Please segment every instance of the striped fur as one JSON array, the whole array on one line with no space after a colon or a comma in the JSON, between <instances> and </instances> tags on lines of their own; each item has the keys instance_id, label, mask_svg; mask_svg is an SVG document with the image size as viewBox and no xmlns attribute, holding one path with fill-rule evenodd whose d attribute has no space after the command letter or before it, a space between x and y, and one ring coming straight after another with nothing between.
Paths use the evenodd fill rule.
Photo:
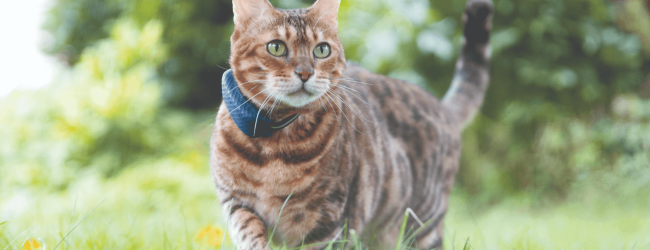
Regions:
<instances>
[{"instance_id":1,"label":"striped fur","mask_svg":"<svg viewBox=\"0 0 650 250\"><path fill-rule=\"evenodd\" d=\"M416 85L375 74L352 64L346 64L343 49L337 37L336 13L339 0L320 0L309 9L287 10L274 9L266 0L235 0L235 30L231 38L232 47L230 63L242 93L262 110L262 114L277 120L298 113L302 114L294 123L267 138L250 138L243 134L229 117L226 105L220 105L211 142L211 171L223 209L230 215L229 232L240 249L264 249L269 240L268 228L278 227L273 239L291 246L341 239L345 224L366 239L376 238L372 249L396 244L401 216L410 207L423 221L433 221L417 237L417 249L430 249L442 246L443 221L460 154L460 131L480 106L488 83L489 37L492 3L488 0L469 0L463 19L465 23L465 36L452 87L442 102ZM299 69L313 72L310 92L316 99L299 107L287 100L290 94L277 94L301 84L299 77L293 72ZM276 39L285 42L289 51L285 57L275 57L266 52L266 44ZM325 41L332 47L332 55L322 59L314 58L312 48ZM281 207L286 200L286 205L276 226ZM413 219L408 226L419 227ZM323 249L325 245L311 248Z\"/></svg>"}]
</instances>

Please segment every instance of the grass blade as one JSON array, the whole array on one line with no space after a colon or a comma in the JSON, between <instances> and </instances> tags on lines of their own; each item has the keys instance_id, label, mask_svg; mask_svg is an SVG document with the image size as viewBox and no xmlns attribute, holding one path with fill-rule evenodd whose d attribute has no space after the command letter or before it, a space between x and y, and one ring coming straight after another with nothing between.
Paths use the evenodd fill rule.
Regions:
<instances>
[{"instance_id":1,"label":"grass blade","mask_svg":"<svg viewBox=\"0 0 650 250\"><path fill-rule=\"evenodd\" d=\"M400 250L400 245L401 247L402 243L406 229L407 222L409 213L405 211L401 227L400 228L399 234L396 246L395 245L395 250Z\"/></svg>"},{"instance_id":2,"label":"grass blade","mask_svg":"<svg viewBox=\"0 0 650 250\"><path fill-rule=\"evenodd\" d=\"M28 241L30 236L40 228L40 226L36 226L38 227L32 231L26 238L25 240L21 246L24 246L27 241Z\"/></svg>"},{"instance_id":3,"label":"grass blade","mask_svg":"<svg viewBox=\"0 0 650 250\"><path fill-rule=\"evenodd\" d=\"M465 244L462 249L463 250L470 250L468 249L467 248L469 241L470 238L468 237L466 240Z\"/></svg>"},{"instance_id":4,"label":"grass blade","mask_svg":"<svg viewBox=\"0 0 650 250\"><path fill-rule=\"evenodd\" d=\"M467 242L472 250L474 250L473 246L472 246L470 242L469 244L469 237ZM529 249L530 249L530 248L529 247Z\"/></svg>"},{"instance_id":5,"label":"grass blade","mask_svg":"<svg viewBox=\"0 0 650 250\"><path fill-rule=\"evenodd\" d=\"M20 234L6 246L3 250L5 250L11 246L15 240L16 240L22 235L26 232L30 230L32 230L30 229L34 227L33 226L29 228L24 231Z\"/></svg>"},{"instance_id":6,"label":"grass blade","mask_svg":"<svg viewBox=\"0 0 650 250\"><path fill-rule=\"evenodd\" d=\"M190 234L188 230L187 224L187 220L182 207L180 209L181 214L183 217L184 228L185 230L186 249L191 250L189 249L193 249L191 242L191 239ZM224 234L225 236L225 233Z\"/></svg>"},{"instance_id":7,"label":"grass blade","mask_svg":"<svg viewBox=\"0 0 650 250\"><path fill-rule=\"evenodd\" d=\"M232 198L229 206L229 210L227 218L226 226L222 242L222 245L221 250L223 250L225 246L225 242L227 233L229 226L229 219L231 212L232 214L231 208L232 210L232 203L234 202L234 198Z\"/></svg>"},{"instance_id":8,"label":"grass blade","mask_svg":"<svg viewBox=\"0 0 650 250\"><path fill-rule=\"evenodd\" d=\"M271 234L268 238L267 244L265 248L266 249L268 249L278 224L282 213L284 208L286 205L292 194L291 192L286 199L282 206L275 224Z\"/></svg>"},{"instance_id":9,"label":"grass blade","mask_svg":"<svg viewBox=\"0 0 650 250\"><path fill-rule=\"evenodd\" d=\"M405 240L403 244L406 244L411 241L415 237L431 223L433 222L434 218L431 218L430 220L425 223L424 223L416 230Z\"/></svg>"},{"instance_id":10,"label":"grass blade","mask_svg":"<svg viewBox=\"0 0 650 250\"><path fill-rule=\"evenodd\" d=\"M350 234L350 240L353 246L353 248L351 249L358 250L363 250L361 243L358 236L357 235L355 230L353 229L351 229L349 230Z\"/></svg>"},{"instance_id":11,"label":"grass blade","mask_svg":"<svg viewBox=\"0 0 650 250\"><path fill-rule=\"evenodd\" d=\"M54 250L56 250L61 243L69 236L71 232L85 220L97 207L103 203L106 199L105 199L101 202L95 207L87 214L85 215L83 219L72 228L64 237L54 248Z\"/></svg>"},{"instance_id":12,"label":"grass blade","mask_svg":"<svg viewBox=\"0 0 650 250\"><path fill-rule=\"evenodd\" d=\"M317 242L318 243L313 243L297 247L293 248L288 249L290 250L296 250L307 249L313 247L328 244L332 242ZM333 242L334 244L341 243L347 243L347 241L339 240L340 241L335 241Z\"/></svg>"},{"instance_id":13,"label":"grass blade","mask_svg":"<svg viewBox=\"0 0 650 250\"><path fill-rule=\"evenodd\" d=\"M333 249L334 241L336 241L336 240L342 232L343 232L344 228L341 228L341 229L337 234L332 240L329 244L326 249Z\"/></svg>"}]
</instances>

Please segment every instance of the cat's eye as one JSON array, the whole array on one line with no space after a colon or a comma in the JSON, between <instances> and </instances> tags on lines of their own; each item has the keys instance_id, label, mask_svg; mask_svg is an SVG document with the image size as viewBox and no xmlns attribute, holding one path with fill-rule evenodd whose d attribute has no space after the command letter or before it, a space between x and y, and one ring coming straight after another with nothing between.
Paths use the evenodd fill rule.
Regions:
<instances>
[{"instance_id":1,"label":"cat's eye","mask_svg":"<svg viewBox=\"0 0 650 250\"><path fill-rule=\"evenodd\" d=\"M330 55L331 51L330 45L326 43L322 43L318 45L317 45L314 50L314 55L318 58L324 58Z\"/></svg>"},{"instance_id":2,"label":"cat's eye","mask_svg":"<svg viewBox=\"0 0 650 250\"><path fill-rule=\"evenodd\" d=\"M268 42L267 48L268 52L273 55L276 56L282 56L286 54L286 46L283 42L279 41L273 41L269 43Z\"/></svg>"}]
</instances>

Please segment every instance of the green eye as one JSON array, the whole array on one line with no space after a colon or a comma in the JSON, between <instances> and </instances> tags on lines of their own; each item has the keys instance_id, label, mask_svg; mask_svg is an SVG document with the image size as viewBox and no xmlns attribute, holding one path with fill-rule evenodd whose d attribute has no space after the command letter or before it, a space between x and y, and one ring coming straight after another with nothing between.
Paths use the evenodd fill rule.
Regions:
<instances>
[{"instance_id":1,"label":"green eye","mask_svg":"<svg viewBox=\"0 0 650 250\"><path fill-rule=\"evenodd\" d=\"M284 43L280 41L272 41L267 45L267 49L269 53L275 56L281 56L285 55L286 49L286 47Z\"/></svg>"},{"instance_id":2,"label":"green eye","mask_svg":"<svg viewBox=\"0 0 650 250\"><path fill-rule=\"evenodd\" d=\"M330 46L326 43L322 43L322 44L317 45L314 50L314 55L318 58L324 58L330 55L331 51L331 50Z\"/></svg>"}]
</instances>

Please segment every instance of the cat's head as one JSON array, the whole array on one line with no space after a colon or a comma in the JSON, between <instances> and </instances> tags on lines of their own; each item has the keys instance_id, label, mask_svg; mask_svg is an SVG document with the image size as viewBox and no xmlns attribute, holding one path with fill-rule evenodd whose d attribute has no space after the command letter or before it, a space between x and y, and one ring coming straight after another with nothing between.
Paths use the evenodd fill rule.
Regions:
<instances>
[{"instance_id":1,"label":"cat's head","mask_svg":"<svg viewBox=\"0 0 650 250\"><path fill-rule=\"evenodd\" d=\"M233 6L235 27L231 39L231 48L230 63L237 81L243 94L260 107L267 110L274 105L276 109L281 107L303 110L308 110L323 106L328 97L326 93L334 88L339 83L345 69L345 58L343 48L337 36L338 29L337 16L340 0L319 0L311 7L304 9L284 10L276 9L266 0L233 0Z\"/></svg>"}]
</instances>

